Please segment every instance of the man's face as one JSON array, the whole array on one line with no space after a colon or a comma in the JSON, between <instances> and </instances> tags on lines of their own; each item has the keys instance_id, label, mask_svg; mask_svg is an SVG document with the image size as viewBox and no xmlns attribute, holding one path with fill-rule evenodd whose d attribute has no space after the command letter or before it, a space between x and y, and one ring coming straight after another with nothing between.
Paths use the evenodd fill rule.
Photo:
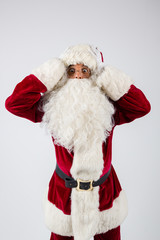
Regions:
<instances>
[{"instance_id":1,"label":"man's face","mask_svg":"<svg viewBox=\"0 0 160 240\"><path fill-rule=\"evenodd\" d=\"M82 64L77 64L75 65L70 65L67 69L67 74L68 78L74 79L75 78L79 79L88 78L91 76L91 70L86 66Z\"/></svg>"}]
</instances>

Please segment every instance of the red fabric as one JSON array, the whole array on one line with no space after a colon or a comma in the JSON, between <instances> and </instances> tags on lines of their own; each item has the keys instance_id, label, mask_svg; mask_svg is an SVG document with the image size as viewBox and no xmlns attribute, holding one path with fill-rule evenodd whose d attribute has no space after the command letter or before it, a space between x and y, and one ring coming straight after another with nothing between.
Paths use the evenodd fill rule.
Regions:
<instances>
[{"instance_id":1,"label":"red fabric","mask_svg":"<svg viewBox=\"0 0 160 240\"><path fill-rule=\"evenodd\" d=\"M102 52L100 52L101 56L101 59L103 63L104 61L104 60Z\"/></svg>"},{"instance_id":2,"label":"red fabric","mask_svg":"<svg viewBox=\"0 0 160 240\"><path fill-rule=\"evenodd\" d=\"M70 197L71 193L71 189L65 187L65 182L54 172L49 184L49 189L48 198L51 202L55 204L57 208L61 209L64 213L70 215L71 213L71 199ZM99 192L100 199L99 210L102 211L108 209L112 207L113 201L119 194L121 190L121 187L114 169L112 165L112 167L111 172L108 178L104 183L100 185Z\"/></svg>"},{"instance_id":3,"label":"red fabric","mask_svg":"<svg viewBox=\"0 0 160 240\"><path fill-rule=\"evenodd\" d=\"M70 215L71 213L71 201L70 197L71 193L71 189L65 187L65 181L59 177L56 173L57 172L54 172L49 184L49 188L48 197L49 201L55 204L57 208L61 209L64 213Z\"/></svg>"},{"instance_id":4,"label":"red fabric","mask_svg":"<svg viewBox=\"0 0 160 240\"><path fill-rule=\"evenodd\" d=\"M75 237L71 237L63 236L53 233L51 233L51 235L50 240L73 240L74 238Z\"/></svg>"},{"instance_id":5,"label":"red fabric","mask_svg":"<svg viewBox=\"0 0 160 240\"><path fill-rule=\"evenodd\" d=\"M117 176L115 171L113 167L114 166L112 166L110 175L104 183L100 185L99 192L99 210L102 211L111 208L113 204L114 199L118 197L120 192L122 189Z\"/></svg>"},{"instance_id":6,"label":"red fabric","mask_svg":"<svg viewBox=\"0 0 160 240\"><path fill-rule=\"evenodd\" d=\"M101 234L96 235L94 236L94 240L119 240L121 239L120 232L120 226L119 226L116 228L108 231L108 232ZM54 233L51 233L51 235L50 240L74 240L74 237L70 237L58 235Z\"/></svg>"},{"instance_id":7,"label":"red fabric","mask_svg":"<svg viewBox=\"0 0 160 240\"><path fill-rule=\"evenodd\" d=\"M118 101L114 102L114 105L117 111L116 110L115 117L115 124L118 125L131 122L132 121L145 115L150 112L151 107L149 102L146 98L142 91L134 86L135 85L131 85L129 92L123 95Z\"/></svg>"},{"instance_id":8,"label":"red fabric","mask_svg":"<svg viewBox=\"0 0 160 240\"><path fill-rule=\"evenodd\" d=\"M121 240L120 231L120 226L117 227L117 228L110 230L107 232L103 234L99 234L94 236L94 240Z\"/></svg>"},{"instance_id":9,"label":"red fabric","mask_svg":"<svg viewBox=\"0 0 160 240\"><path fill-rule=\"evenodd\" d=\"M38 107L39 105L39 101L41 97L41 93L43 93L47 91L47 89L45 85L38 79L33 75L32 74L24 78L24 80L17 84L17 85L14 90L12 95L8 97L5 103L5 105L6 109L15 115L25 118L34 122L40 122L42 118L43 114L44 113L40 111Z\"/></svg>"},{"instance_id":10,"label":"red fabric","mask_svg":"<svg viewBox=\"0 0 160 240\"><path fill-rule=\"evenodd\" d=\"M40 103L41 93L44 93L47 89L44 84L40 81L33 75L29 75L21 82L17 85L13 93L6 101L6 108L12 113L18 116L26 118L34 122L40 122L42 118L43 114L39 107ZM114 116L115 126L133 121L137 118L142 117L150 111L150 105L144 94L139 89L132 85L129 90L128 93L123 96L117 101L113 103L115 107L116 111ZM58 177L56 173L54 173L51 179L49 184L49 188L48 199L53 203L66 214L70 214L71 210L71 204L70 199L71 189L65 188L64 181ZM105 210L111 207L114 199L118 196L121 190L121 187L113 167L112 168L110 175L106 182L101 185L99 190L100 200L99 209L100 211ZM70 169L72 165L74 153L70 153L64 148L60 146L55 145L55 149L57 162L59 166L66 174L70 175ZM109 136L102 146L104 165L102 176L109 170L111 164L112 158L112 144L113 128ZM63 195L64 191L66 193Z\"/></svg>"}]
</instances>

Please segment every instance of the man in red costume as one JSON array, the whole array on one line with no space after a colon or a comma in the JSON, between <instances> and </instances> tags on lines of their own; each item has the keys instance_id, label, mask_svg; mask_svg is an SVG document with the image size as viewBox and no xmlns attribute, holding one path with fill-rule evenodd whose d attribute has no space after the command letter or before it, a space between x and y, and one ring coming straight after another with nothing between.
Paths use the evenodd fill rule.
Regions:
<instances>
[{"instance_id":1,"label":"man in red costume","mask_svg":"<svg viewBox=\"0 0 160 240\"><path fill-rule=\"evenodd\" d=\"M120 226L127 214L127 203L125 193L122 189L112 164L112 137L115 126L130 122L137 118L142 117L150 111L150 104L142 92L133 85L131 78L116 68L109 66L105 66L102 62L102 55L97 49L89 45L80 44L78 45L69 47L59 58L55 58L45 63L33 71L32 74L24 78L16 87L12 94L6 101L6 108L12 113L18 116L26 118L34 122L43 122L51 133L55 149L57 165L49 184L44 203L44 212L46 225L52 231L50 240L59 239L89 240L93 235L95 239L120 240Z\"/></svg>"}]
</instances>

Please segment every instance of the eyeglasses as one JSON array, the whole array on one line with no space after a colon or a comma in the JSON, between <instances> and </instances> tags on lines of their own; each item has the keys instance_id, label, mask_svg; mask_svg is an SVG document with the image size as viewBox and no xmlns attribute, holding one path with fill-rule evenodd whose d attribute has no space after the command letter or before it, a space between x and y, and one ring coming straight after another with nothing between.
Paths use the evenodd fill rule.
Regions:
<instances>
[{"instance_id":1,"label":"eyeglasses","mask_svg":"<svg viewBox=\"0 0 160 240\"><path fill-rule=\"evenodd\" d=\"M67 70L67 73L69 77L72 77L75 76L78 72L80 76L85 77L90 77L91 73L91 70L86 66L77 67L77 65L72 65L74 66L69 66Z\"/></svg>"}]
</instances>

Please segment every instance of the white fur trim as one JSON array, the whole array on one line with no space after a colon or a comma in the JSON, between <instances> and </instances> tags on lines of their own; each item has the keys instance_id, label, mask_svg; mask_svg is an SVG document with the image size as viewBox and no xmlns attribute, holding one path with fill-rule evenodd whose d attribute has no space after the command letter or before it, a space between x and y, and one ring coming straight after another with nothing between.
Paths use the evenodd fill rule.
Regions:
<instances>
[{"instance_id":1,"label":"white fur trim","mask_svg":"<svg viewBox=\"0 0 160 240\"><path fill-rule=\"evenodd\" d=\"M97 84L107 95L109 97L113 100L116 101L121 98L124 94L128 92L132 83L132 82L131 78L124 73L118 69L114 67L110 66L106 66L100 75L97 80Z\"/></svg>"},{"instance_id":2,"label":"white fur trim","mask_svg":"<svg viewBox=\"0 0 160 240\"><path fill-rule=\"evenodd\" d=\"M48 190L45 195L43 203L44 213L44 217L45 223L48 228L50 231L60 235L67 236L73 236L73 233L71 220L71 216L69 215L64 214L64 213L48 200Z\"/></svg>"},{"instance_id":3,"label":"white fur trim","mask_svg":"<svg viewBox=\"0 0 160 240\"><path fill-rule=\"evenodd\" d=\"M86 221L86 228L88 227L92 232L90 236L92 237L93 231L93 227L95 227L94 231L96 235L97 234L104 233L110 230L119 226L123 222L126 217L128 213L128 209L126 196L124 190L122 190L119 196L114 200L113 205L110 209L102 211L101 212L97 209L95 209L95 211L92 216L92 211L88 217L86 216L88 215L83 215L81 220L85 222L79 222L79 225L77 225L77 234L80 230L82 232L79 237L78 235L74 236L75 240L89 240L89 233L88 236L84 236L82 231L81 230L81 223L83 227L83 225ZM73 224L72 221L75 220L72 215L67 215L65 214L53 204L50 202L48 200L47 194L46 194L44 202L45 222L50 231L60 235L67 236L72 236L74 235L72 227ZM86 198L86 202L87 200L87 194L93 193L91 192L78 192L76 193L80 195L81 193L85 194ZM88 225L88 221L89 219L91 221L89 227ZM92 222L91 220L95 220L92 228ZM95 188L97 192L99 187ZM90 201L90 204L92 204L92 201ZM94 219L89 218L94 217ZM86 210L85 208L84 211Z\"/></svg>"},{"instance_id":4,"label":"white fur trim","mask_svg":"<svg viewBox=\"0 0 160 240\"><path fill-rule=\"evenodd\" d=\"M66 66L78 64L83 64L87 66L92 70L94 71L97 67L97 57L96 53L92 47L91 45L83 44L77 44L79 45L72 46L66 49L65 51L60 57Z\"/></svg>"},{"instance_id":5,"label":"white fur trim","mask_svg":"<svg viewBox=\"0 0 160 240\"><path fill-rule=\"evenodd\" d=\"M33 74L46 86L48 91L53 89L54 87L62 77L64 74L66 70L66 68L61 60L57 58L54 58L46 62L37 68L32 71L32 75Z\"/></svg>"},{"instance_id":6,"label":"white fur trim","mask_svg":"<svg viewBox=\"0 0 160 240\"><path fill-rule=\"evenodd\" d=\"M104 233L112 229L117 227L122 224L123 220L124 221L128 214L128 204L126 195L124 190L122 190L117 198L113 201L113 205L110 209L100 212L100 220L98 226L97 234Z\"/></svg>"}]
</instances>

